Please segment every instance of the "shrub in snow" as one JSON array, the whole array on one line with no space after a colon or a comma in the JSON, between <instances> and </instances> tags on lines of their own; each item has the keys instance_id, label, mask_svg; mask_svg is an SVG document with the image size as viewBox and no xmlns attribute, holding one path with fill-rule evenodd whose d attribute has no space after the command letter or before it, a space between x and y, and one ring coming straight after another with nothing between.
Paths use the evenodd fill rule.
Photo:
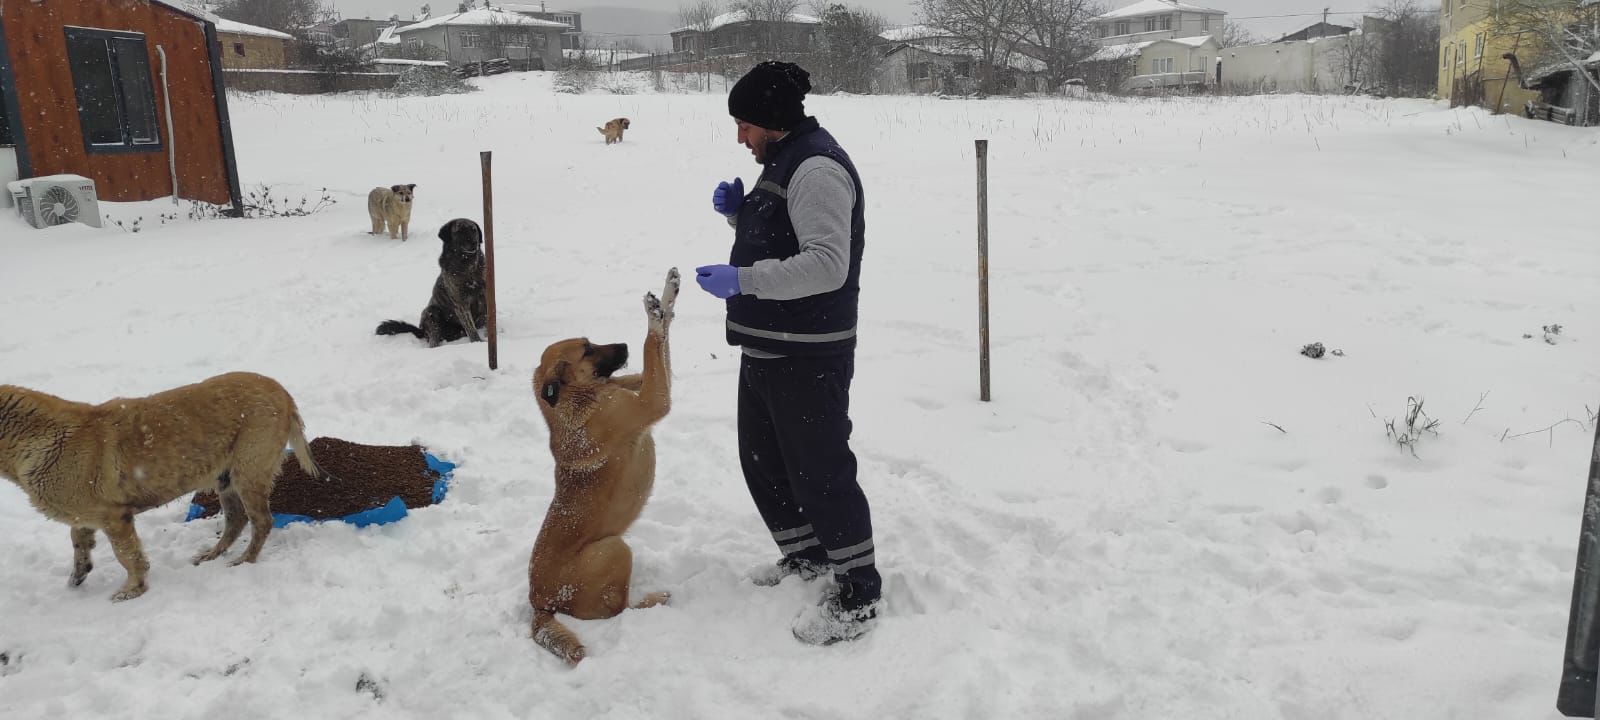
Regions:
<instances>
[{"instance_id":1,"label":"shrub in snow","mask_svg":"<svg viewBox=\"0 0 1600 720\"><path fill-rule=\"evenodd\" d=\"M1314 359L1323 357L1325 353L1325 348L1323 344L1319 342L1315 342L1302 347L1301 354Z\"/></svg>"},{"instance_id":2,"label":"shrub in snow","mask_svg":"<svg viewBox=\"0 0 1600 720\"><path fill-rule=\"evenodd\" d=\"M1386 431L1389 438L1402 448L1410 451L1414 457L1418 457L1415 450L1416 442L1421 439L1423 431L1437 435L1438 420L1430 417L1423 411L1424 401L1413 396L1407 398L1407 408L1403 429L1397 426L1394 419L1386 420Z\"/></svg>"},{"instance_id":3,"label":"shrub in snow","mask_svg":"<svg viewBox=\"0 0 1600 720\"><path fill-rule=\"evenodd\" d=\"M446 68L425 66L411 66L401 71L394 86L385 93L390 96L437 96L451 94L462 94L470 92L474 89L465 79L457 76Z\"/></svg>"}]
</instances>

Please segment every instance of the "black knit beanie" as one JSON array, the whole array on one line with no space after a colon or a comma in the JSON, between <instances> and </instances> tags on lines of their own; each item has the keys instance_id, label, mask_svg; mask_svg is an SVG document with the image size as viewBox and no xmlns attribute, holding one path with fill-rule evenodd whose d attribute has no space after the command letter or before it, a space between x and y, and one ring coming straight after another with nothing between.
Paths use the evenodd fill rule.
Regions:
<instances>
[{"instance_id":1,"label":"black knit beanie","mask_svg":"<svg viewBox=\"0 0 1600 720\"><path fill-rule=\"evenodd\" d=\"M783 131L791 129L805 119L804 97L811 89L808 72L796 64L776 61L768 61L758 64L734 85L728 96L729 113L735 118L765 129Z\"/></svg>"}]
</instances>

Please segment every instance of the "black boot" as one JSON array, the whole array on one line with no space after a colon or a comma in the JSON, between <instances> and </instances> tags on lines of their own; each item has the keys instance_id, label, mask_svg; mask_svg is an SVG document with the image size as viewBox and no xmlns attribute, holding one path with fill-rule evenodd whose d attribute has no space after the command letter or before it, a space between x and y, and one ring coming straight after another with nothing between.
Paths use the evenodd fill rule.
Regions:
<instances>
[{"instance_id":1,"label":"black boot","mask_svg":"<svg viewBox=\"0 0 1600 720\"><path fill-rule=\"evenodd\" d=\"M800 613L796 618L792 627L793 634L799 640L809 644L825 646L839 642L857 639L873 628L881 603L878 597L867 597L850 584L842 584L836 589L825 593L821 603Z\"/></svg>"}]
</instances>

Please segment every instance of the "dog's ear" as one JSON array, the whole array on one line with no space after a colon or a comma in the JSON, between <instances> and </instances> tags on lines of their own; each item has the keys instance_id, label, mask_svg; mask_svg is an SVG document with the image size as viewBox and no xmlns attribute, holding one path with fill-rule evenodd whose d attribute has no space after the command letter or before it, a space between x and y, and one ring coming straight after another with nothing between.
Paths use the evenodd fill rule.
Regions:
<instances>
[{"instance_id":1,"label":"dog's ear","mask_svg":"<svg viewBox=\"0 0 1600 720\"><path fill-rule=\"evenodd\" d=\"M439 239L444 243L448 243L453 232L455 222L453 220L442 225L439 230L438 235Z\"/></svg>"},{"instance_id":2,"label":"dog's ear","mask_svg":"<svg viewBox=\"0 0 1600 720\"><path fill-rule=\"evenodd\" d=\"M396 185L390 186L392 191L397 193L401 191L403 185Z\"/></svg>"},{"instance_id":3,"label":"dog's ear","mask_svg":"<svg viewBox=\"0 0 1600 720\"><path fill-rule=\"evenodd\" d=\"M414 184L409 184L406 186L408 190L413 191L416 186L416 184L412 183Z\"/></svg>"},{"instance_id":4,"label":"dog's ear","mask_svg":"<svg viewBox=\"0 0 1600 720\"><path fill-rule=\"evenodd\" d=\"M561 390L569 368L569 363L564 360L557 363L539 390L540 399L552 408L558 403Z\"/></svg>"}]
</instances>

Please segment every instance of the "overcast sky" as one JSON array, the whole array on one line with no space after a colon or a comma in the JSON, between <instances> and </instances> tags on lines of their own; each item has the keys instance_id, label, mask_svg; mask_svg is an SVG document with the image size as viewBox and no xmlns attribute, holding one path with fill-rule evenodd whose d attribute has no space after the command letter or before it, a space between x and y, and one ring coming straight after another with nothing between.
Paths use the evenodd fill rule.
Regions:
<instances>
[{"instance_id":1,"label":"overcast sky","mask_svg":"<svg viewBox=\"0 0 1600 720\"><path fill-rule=\"evenodd\" d=\"M1319 21L1323 8L1332 9L1331 21L1348 23L1373 4L1373 0L1185 0L1225 11L1233 19L1268 40ZM335 6L347 17L385 17L391 13L412 14L425 2L431 2L436 10L444 11L457 5L456 0L333 0ZM595 6L632 7L674 13L680 3L676 0L548 0L550 8ZM846 4L863 6L878 11L893 23L908 23L915 19L916 0L846 0ZM1115 7L1131 4L1133 0L1109 0L1106 4ZM1305 14L1301 17L1260 17ZM595 27L586 29L603 31L607 29Z\"/></svg>"}]
</instances>

